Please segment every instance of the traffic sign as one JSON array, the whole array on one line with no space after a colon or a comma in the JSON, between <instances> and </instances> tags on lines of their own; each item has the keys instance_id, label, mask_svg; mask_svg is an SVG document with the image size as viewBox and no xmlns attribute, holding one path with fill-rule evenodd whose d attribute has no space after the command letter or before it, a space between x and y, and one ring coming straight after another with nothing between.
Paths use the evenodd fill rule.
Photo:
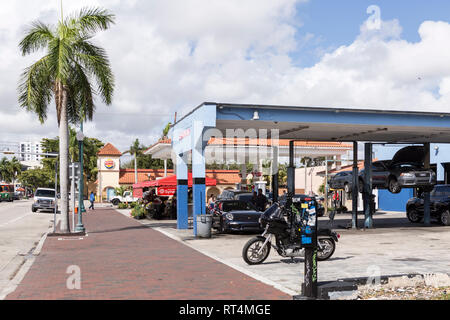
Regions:
<instances>
[{"instance_id":1,"label":"traffic sign","mask_svg":"<svg viewBox=\"0 0 450 320\"><path fill-rule=\"evenodd\" d=\"M75 171L75 175L74 179L77 180L79 180L81 175L81 169L80 163L76 162L77 163L71 163L69 166L69 179L72 179L72 167L74 167Z\"/></svg>"}]
</instances>

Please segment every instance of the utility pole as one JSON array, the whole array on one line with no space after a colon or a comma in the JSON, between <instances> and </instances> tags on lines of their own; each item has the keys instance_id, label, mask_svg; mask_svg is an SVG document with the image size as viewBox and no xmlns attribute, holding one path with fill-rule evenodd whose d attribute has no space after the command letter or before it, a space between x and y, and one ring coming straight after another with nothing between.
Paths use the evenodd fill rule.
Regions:
<instances>
[{"instance_id":1,"label":"utility pole","mask_svg":"<svg viewBox=\"0 0 450 320\"><path fill-rule=\"evenodd\" d=\"M57 225L56 218L57 212L58 188L57 189L58 183L57 185L58 179L58 165L59 159L57 159L57 160L55 163L55 195L54 202L55 200L54 213L54 220L53 229L53 233L56 233L56 223Z\"/></svg>"},{"instance_id":2,"label":"utility pole","mask_svg":"<svg viewBox=\"0 0 450 320\"><path fill-rule=\"evenodd\" d=\"M84 135L82 129L83 131L82 120L81 122L81 128L80 126L81 131L78 132L76 137L79 143L79 148L80 170L79 191L79 199L78 218L78 222L75 229L76 232L85 232L85 229L82 222L82 215L84 207L83 202L84 202L83 189L84 180L83 169L83 145Z\"/></svg>"},{"instance_id":3,"label":"utility pole","mask_svg":"<svg viewBox=\"0 0 450 320\"><path fill-rule=\"evenodd\" d=\"M76 207L75 186L75 178L76 180L75 171L76 173L75 167L75 163L72 163L71 166L71 187L72 213L72 230L76 229L75 228L75 211Z\"/></svg>"}]
</instances>

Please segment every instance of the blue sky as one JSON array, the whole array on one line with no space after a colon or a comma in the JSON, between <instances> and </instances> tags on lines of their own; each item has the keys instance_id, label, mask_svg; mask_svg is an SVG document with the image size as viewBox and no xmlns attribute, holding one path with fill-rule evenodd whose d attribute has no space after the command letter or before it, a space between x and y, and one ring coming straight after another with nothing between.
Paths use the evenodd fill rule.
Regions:
<instances>
[{"instance_id":1,"label":"blue sky","mask_svg":"<svg viewBox=\"0 0 450 320\"><path fill-rule=\"evenodd\" d=\"M299 21L304 25L298 29L298 36L301 37L308 33L313 34L321 40L309 43L293 56L299 59L296 64L303 67L310 67L320 60L320 54L317 53L317 49L330 51L340 46L351 44L359 33L361 24L371 16L366 12L369 5L376 5L381 8L381 20L390 20L397 19L403 28L402 39L412 42L416 42L420 40L418 29L422 22L429 20L450 22L450 1L446 0L349 0L343 1L329 0L309 0L308 2L297 5Z\"/></svg>"}]
</instances>

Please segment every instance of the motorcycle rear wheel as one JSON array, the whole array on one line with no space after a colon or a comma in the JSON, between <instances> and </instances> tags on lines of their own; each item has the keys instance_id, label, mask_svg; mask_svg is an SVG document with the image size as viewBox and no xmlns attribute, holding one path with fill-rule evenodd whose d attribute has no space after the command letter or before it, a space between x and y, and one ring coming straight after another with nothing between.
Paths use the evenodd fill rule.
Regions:
<instances>
[{"instance_id":1,"label":"motorcycle rear wheel","mask_svg":"<svg viewBox=\"0 0 450 320\"><path fill-rule=\"evenodd\" d=\"M323 248L321 251L320 247L317 252L317 260L320 261L324 261L330 258L334 253L336 247L335 245L335 241L329 238L321 238L323 239L318 239L318 241L322 247Z\"/></svg>"},{"instance_id":2,"label":"motorcycle rear wheel","mask_svg":"<svg viewBox=\"0 0 450 320\"><path fill-rule=\"evenodd\" d=\"M249 240L246 244L243 249L242 255L245 262L249 265L255 265L263 263L269 255L271 248L270 242L262 249L261 253L258 253L264 244L267 238L261 237L256 237Z\"/></svg>"}]
</instances>

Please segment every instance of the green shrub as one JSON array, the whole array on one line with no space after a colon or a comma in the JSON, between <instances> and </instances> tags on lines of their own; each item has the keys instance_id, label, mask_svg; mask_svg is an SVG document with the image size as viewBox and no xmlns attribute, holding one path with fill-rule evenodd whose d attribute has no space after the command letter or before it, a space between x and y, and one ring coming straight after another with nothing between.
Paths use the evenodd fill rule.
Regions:
<instances>
[{"instance_id":1,"label":"green shrub","mask_svg":"<svg viewBox=\"0 0 450 320\"><path fill-rule=\"evenodd\" d=\"M128 209L128 204L124 203L121 203L118 205L118 209Z\"/></svg>"},{"instance_id":2,"label":"green shrub","mask_svg":"<svg viewBox=\"0 0 450 320\"><path fill-rule=\"evenodd\" d=\"M136 218L137 219L141 219L145 217L145 211L144 207L140 206L141 205L137 205L132 209L131 213L132 217Z\"/></svg>"},{"instance_id":3,"label":"green shrub","mask_svg":"<svg viewBox=\"0 0 450 320\"><path fill-rule=\"evenodd\" d=\"M138 203L136 202L131 202L133 203L129 203L129 207L132 209L134 209L137 205L138 207Z\"/></svg>"}]
</instances>

